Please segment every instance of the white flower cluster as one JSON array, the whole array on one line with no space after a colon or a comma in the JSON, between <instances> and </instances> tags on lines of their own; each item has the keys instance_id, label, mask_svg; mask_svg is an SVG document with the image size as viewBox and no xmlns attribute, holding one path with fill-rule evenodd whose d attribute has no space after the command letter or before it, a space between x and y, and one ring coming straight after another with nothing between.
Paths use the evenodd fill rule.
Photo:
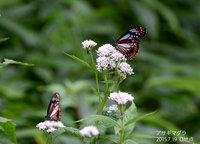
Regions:
<instances>
[{"instance_id":1,"label":"white flower cluster","mask_svg":"<svg viewBox=\"0 0 200 144\"><path fill-rule=\"evenodd\" d=\"M91 40L86 40L82 42L83 48L86 49L84 48L94 47L98 44L97 43Z\"/></svg>"},{"instance_id":2,"label":"white flower cluster","mask_svg":"<svg viewBox=\"0 0 200 144\"><path fill-rule=\"evenodd\" d=\"M86 126L88 127L84 127L84 128L80 130L80 132L82 136L86 136L89 137L98 135L99 133L98 129L94 126Z\"/></svg>"},{"instance_id":3,"label":"white flower cluster","mask_svg":"<svg viewBox=\"0 0 200 144\"><path fill-rule=\"evenodd\" d=\"M127 74L130 75L134 74L133 70L128 63L124 62L123 62L119 64L118 68L118 72L120 76L124 79L125 79Z\"/></svg>"},{"instance_id":4,"label":"white flower cluster","mask_svg":"<svg viewBox=\"0 0 200 144\"><path fill-rule=\"evenodd\" d=\"M97 64L97 69L98 71L105 70L106 70L109 64L109 59L106 57L99 57L96 59L98 66Z\"/></svg>"},{"instance_id":5,"label":"white flower cluster","mask_svg":"<svg viewBox=\"0 0 200 144\"><path fill-rule=\"evenodd\" d=\"M64 128L65 127L62 122L58 121L59 122L55 121L43 121L45 122L40 122L39 125L38 123L36 127L40 129L41 130L47 130L48 133L51 132L55 131L57 127L58 129L59 127Z\"/></svg>"},{"instance_id":6,"label":"white flower cluster","mask_svg":"<svg viewBox=\"0 0 200 144\"><path fill-rule=\"evenodd\" d=\"M127 62L126 64L126 60L125 56L115 49L112 45L108 44L104 44L103 46L99 47L99 49L97 51L98 58L96 59L97 65L97 67L96 65L98 71L102 71L109 69L107 70L117 69L119 75L124 79L125 79L127 74L129 75L134 74L133 70Z\"/></svg>"},{"instance_id":7,"label":"white flower cluster","mask_svg":"<svg viewBox=\"0 0 200 144\"><path fill-rule=\"evenodd\" d=\"M109 97L108 98L118 103L119 104L125 104L129 101L133 101L134 97L133 97L129 94L124 92L120 92L120 90L118 93L116 92L111 93Z\"/></svg>"},{"instance_id":8,"label":"white flower cluster","mask_svg":"<svg viewBox=\"0 0 200 144\"><path fill-rule=\"evenodd\" d=\"M116 51L114 47L112 45L108 44L104 44L103 46L99 47L99 50L98 48L97 53L99 57L105 57L109 56L115 51Z\"/></svg>"},{"instance_id":9,"label":"white flower cluster","mask_svg":"<svg viewBox=\"0 0 200 144\"><path fill-rule=\"evenodd\" d=\"M118 110L118 108L116 104L109 106L108 114L109 113L110 113L114 111L115 112L119 111Z\"/></svg>"}]
</instances>

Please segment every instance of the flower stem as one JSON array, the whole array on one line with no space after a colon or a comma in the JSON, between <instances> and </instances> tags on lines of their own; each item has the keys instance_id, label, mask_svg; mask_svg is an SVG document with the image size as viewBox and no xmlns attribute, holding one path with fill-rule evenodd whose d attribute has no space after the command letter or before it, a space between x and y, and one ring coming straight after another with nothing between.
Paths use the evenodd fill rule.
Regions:
<instances>
[{"instance_id":1,"label":"flower stem","mask_svg":"<svg viewBox=\"0 0 200 144\"><path fill-rule=\"evenodd\" d=\"M95 137L92 142L91 144L96 144L96 137Z\"/></svg>"},{"instance_id":2,"label":"flower stem","mask_svg":"<svg viewBox=\"0 0 200 144\"><path fill-rule=\"evenodd\" d=\"M99 97L99 109L101 106L101 97L99 88L98 77L98 72L95 67L96 67L96 62L95 64L94 58L92 52L92 50L90 49L88 50L91 57L92 62L95 74L96 84L97 90L97 94Z\"/></svg>"},{"instance_id":3,"label":"flower stem","mask_svg":"<svg viewBox=\"0 0 200 144\"><path fill-rule=\"evenodd\" d=\"M107 74L105 71L104 73L103 76L104 74L105 87L104 98L101 106L99 110L98 114L101 115L104 107L108 99L109 93L109 86L107 82Z\"/></svg>"},{"instance_id":4,"label":"flower stem","mask_svg":"<svg viewBox=\"0 0 200 144\"><path fill-rule=\"evenodd\" d=\"M120 79L114 90L115 91L116 91L123 80L123 79L120 78Z\"/></svg>"},{"instance_id":5,"label":"flower stem","mask_svg":"<svg viewBox=\"0 0 200 144\"><path fill-rule=\"evenodd\" d=\"M125 131L124 126L124 118L123 105L120 105L121 121L121 125L120 136L120 144L122 144L124 140L123 138L124 134L124 129Z\"/></svg>"}]
</instances>

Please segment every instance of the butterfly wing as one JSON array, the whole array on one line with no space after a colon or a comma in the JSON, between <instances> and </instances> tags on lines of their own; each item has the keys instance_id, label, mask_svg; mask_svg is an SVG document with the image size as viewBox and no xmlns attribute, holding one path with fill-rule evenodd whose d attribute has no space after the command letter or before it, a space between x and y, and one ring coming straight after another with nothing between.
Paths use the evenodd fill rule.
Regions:
<instances>
[{"instance_id":1,"label":"butterfly wing","mask_svg":"<svg viewBox=\"0 0 200 144\"><path fill-rule=\"evenodd\" d=\"M134 39L124 39L126 40L121 40L117 45L117 49L124 55L126 59L130 59L135 56L138 51L139 47L139 42L138 42Z\"/></svg>"},{"instance_id":2,"label":"butterfly wing","mask_svg":"<svg viewBox=\"0 0 200 144\"><path fill-rule=\"evenodd\" d=\"M59 93L55 93L52 98L50 102L48 107L47 114L45 117L47 120L60 121L61 119L61 111L59 101L60 103L60 97Z\"/></svg>"},{"instance_id":3,"label":"butterfly wing","mask_svg":"<svg viewBox=\"0 0 200 144\"><path fill-rule=\"evenodd\" d=\"M123 54L124 54L127 59L129 59L135 56L138 51L139 47L139 43L145 35L146 33L146 28L145 28L141 26L137 26L127 32L118 39L115 44L117 49Z\"/></svg>"}]
</instances>

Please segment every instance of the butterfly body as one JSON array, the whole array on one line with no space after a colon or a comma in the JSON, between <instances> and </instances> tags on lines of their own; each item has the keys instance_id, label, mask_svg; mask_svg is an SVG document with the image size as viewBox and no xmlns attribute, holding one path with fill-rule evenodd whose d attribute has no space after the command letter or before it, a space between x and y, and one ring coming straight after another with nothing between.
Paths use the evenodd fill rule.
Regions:
<instances>
[{"instance_id":1,"label":"butterfly body","mask_svg":"<svg viewBox=\"0 0 200 144\"><path fill-rule=\"evenodd\" d=\"M55 93L51 99L51 100L48 107L47 114L45 117L47 120L56 121L61 121L61 115L60 100L60 95L59 93Z\"/></svg>"},{"instance_id":2,"label":"butterfly body","mask_svg":"<svg viewBox=\"0 0 200 144\"><path fill-rule=\"evenodd\" d=\"M139 43L145 35L146 33L146 28L145 28L141 26L137 26L135 27L124 34L119 38L118 39L115 43L115 47L124 55L126 59L130 59L135 56L138 51L139 47Z\"/></svg>"}]
</instances>

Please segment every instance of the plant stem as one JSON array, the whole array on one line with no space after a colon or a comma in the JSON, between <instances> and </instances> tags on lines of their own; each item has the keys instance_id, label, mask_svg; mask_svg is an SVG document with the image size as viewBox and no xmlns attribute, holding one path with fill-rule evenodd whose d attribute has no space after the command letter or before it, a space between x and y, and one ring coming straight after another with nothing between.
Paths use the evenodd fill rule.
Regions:
<instances>
[{"instance_id":1,"label":"plant stem","mask_svg":"<svg viewBox=\"0 0 200 144\"><path fill-rule=\"evenodd\" d=\"M94 60L93 53L92 55L92 51L89 47L89 50L88 50L91 57L93 66L95 73L96 84L97 90L97 94L99 97L99 109L101 106L101 97L99 88L98 79L98 71L96 69L96 64Z\"/></svg>"},{"instance_id":2,"label":"plant stem","mask_svg":"<svg viewBox=\"0 0 200 144\"><path fill-rule=\"evenodd\" d=\"M104 76L105 86L104 99L100 108L98 114L101 115L104 107L108 99L109 94L107 93L109 93L108 89L109 91L109 86L107 82L107 74L105 71L103 74Z\"/></svg>"},{"instance_id":3,"label":"plant stem","mask_svg":"<svg viewBox=\"0 0 200 144\"><path fill-rule=\"evenodd\" d=\"M117 90L120 84L120 83L124 80L120 78L120 79L114 90L115 92Z\"/></svg>"},{"instance_id":4,"label":"plant stem","mask_svg":"<svg viewBox=\"0 0 200 144\"><path fill-rule=\"evenodd\" d=\"M92 142L91 144L96 144L96 137L95 137Z\"/></svg>"},{"instance_id":5,"label":"plant stem","mask_svg":"<svg viewBox=\"0 0 200 144\"><path fill-rule=\"evenodd\" d=\"M123 138L124 132L124 118L123 105L120 105L121 121L121 128L120 132L121 130L120 135L120 144L122 144L124 140Z\"/></svg>"}]
</instances>

